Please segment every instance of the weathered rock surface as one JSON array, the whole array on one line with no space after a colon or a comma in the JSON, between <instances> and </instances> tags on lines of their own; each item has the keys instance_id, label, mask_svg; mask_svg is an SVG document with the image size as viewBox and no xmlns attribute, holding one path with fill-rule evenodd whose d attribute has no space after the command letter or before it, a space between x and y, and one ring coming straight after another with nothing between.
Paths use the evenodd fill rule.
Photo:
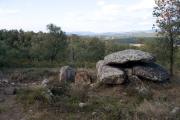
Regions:
<instances>
[{"instance_id":1,"label":"weathered rock surface","mask_svg":"<svg viewBox=\"0 0 180 120\"><path fill-rule=\"evenodd\" d=\"M101 61L98 61L96 65L97 75L98 79L101 75L101 72L104 65L105 65L103 60L99 60Z\"/></svg>"},{"instance_id":2,"label":"weathered rock surface","mask_svg":"<svg viewBox=\"0 0 180 120\"><path fill-rule=\"evenodd\" d=\"M48 79L44 79L41 83L42 88L43 87L46 87L49 81Z\"/></svg>"},{"instance_id":3,"label":"weathered rock surface","mask_svg":"<svg viewBox=\"0 0 180 120\"><path fill-rule=\"evenodd\" d=\"M104 57L104 60L100 60L96 65L97 72L97 76L99 79L101 81L106 84L121 84L127 80L127 79L131 81L135 79L133 78L141 79L145 79L153 81L158 81L160 82L168 80L170 77L168 73L165 69L158 65L152 62L155 62L155 57L149 53L138 50L129 49L129 50L120 51L115 53L113 53Z\"/></svg>"},{"instance_id":4,"label":"weathered rock surface","mask_svg":"<svg viewBox=\"0 0 180 120\"><path fill-rule=\"evenodd\" d=\"M101 82L102 82L106 84L120 84L124 83L125 79L125 75L123 71L117 68L111 67L112 66L108 66L104 65L106 66L102 66L102 68L99 68L100 72L99 70L98 77Z\"/></svg>"},{"instance_id":5,"label":"weathered rock surface","mask_svg":"<svg viewBox=\"0 0 180 120\"><path fill-rule=\"evenodd\" d=\"M109 64L122 64L130 62L138 62L136 61L145 62L153 62L155 61L155 57L153 56L149 53L138 50L129 49L127 50L121 51L113 53L104 57L104 61L106 65Z\"/></svg>"},{"instance_id":6,"label":"weathered rock surface","mask_svg":"<svg viewBox=\"0 0 180 120\"><path fill-rule=\"evenodd\" d=\"M89 71L84 70L80 70L76 72L75 80L75 84L80 85L90 85L92 80L91 81L91 77L89 73L87 72Z\"/></svg>"},{"instance_id":7,"label":"weathered rock surface","mask_svg":"<svg viewBox=\"0 0 180 120\"><path fill-rule=\"evenodd\" d=\"M14 87L6 87L8 88L4 88L4 94L7 95L14 95L16 90Z\"/></svg>"},{"instance_id":8,"label":"weathered rock surface","mask_svg":"<svg viewBox=\"0 0 180 120\"><path fill-rule=\"evenodd\" d=\"M71 66L65 66L60 69L59 80L62 81L74 82L75 78L76 70L75 69L70 67Z\"/></svg>"},{"instance_id":9,"label":"weathered rock surface","mask_svg":"<svg viewBox=\"0 0 180 120\"><path fill-rule=\"evenodd\" d=\"M158 65L154 63L145 63L147 64L143 64L133 67L133 74L141 78L148 79L146 80L159 81L164 81L168 80L170 76L169 75L167 71L165 69Z\"/></svg>"}]
</instances>

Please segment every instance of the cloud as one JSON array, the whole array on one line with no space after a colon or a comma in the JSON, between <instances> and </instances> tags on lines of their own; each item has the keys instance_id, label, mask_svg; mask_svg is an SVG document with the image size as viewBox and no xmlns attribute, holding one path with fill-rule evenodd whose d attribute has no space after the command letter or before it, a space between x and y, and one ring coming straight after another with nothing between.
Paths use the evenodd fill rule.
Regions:
<instances>
[{"instance_id":1,"label":"cloud","mask_svg":"<svg viewBox=\"0 0 180 120\"><path fill-rule=\"evenodd\" d=\"M0 8L0 15L5 14L3 15L11 14L15 14L19 13L19 10L17 9L6 9Z\"/></svg>"},{"instance_id":2,"label":"cloud","mask_svg":"<svg viewBox=\"0 0 180 120\"><path fill-rule=\"evenodd\" d=\"M152 9L155 4L154 0L141 0L140 2L129 7L129 11L131 12L135 11L139 11L147 9Z\"/></svg>"},{"instance_id":3,"label":"cloud","mask_svg":"<svg viewBox=\"0 0 180 120\"><path fill-rule=\"evenodd\" d=\"M36 19L33 19L37 14L32 12L34 14L32 14L27 17L25 17L27 13L25 13L29 11L29 7L26 12L24 10L22 11L23 8L15 7L21 9L21 11L17 9L8 9L10 8L4 9L0 8L0 18L1 16L0 22L2 23L3 22L5 27L9 20L9 23L13 23L12 20L13 18L15 22L20 24L20 26L28 26L29 30L33 24L37 25L36 28L39 24L39 27L42 23L45 24L51 22L61 26L65 31L81 31L104 32L114 32L129 31L137 29L151 29L153 22L152 12L154 4L154 0L125 0L127 1L119 0L94 0L89 2L95 6L87 6L87 9L84 10L83 7L79 7L78 6L76 10L69 9L75 7L73 6L62 6L62 10L59 6L57 9L57 15L53 12L52 11L48 12L49 9L45 8L44 10L48 10L41 13L41 10L37 9L37 10L38 15ZM21 13L22 14L18 14L20 11ZM51 16L52 17L47 17L47 16Z\"/></svg>"},{"instance_id":4,"label":"cloud","mask_svg":"<svg viewBox=\"0 0 180 120\"><path fill-rule=\"evenodd\" d=\"M97 0L97 5L101 6L105 4L105 1L103 0Z\"/></svg>"},{"instance_id":5,"label":"cloud","mask_svg":"<svg viewBox=\"0 0 180 120\"><path fill-rule=\"evenodd\" d=\"M63 24L69 24L65 26L66 28L70 27L74 30L80 29L82 31L106 32L110 31L114 32L121 31L129 31L134 30L139 28L142 29L151 29L151 27L153 23L152 14L153 4L152 0L142 0L136 4L132 4L128 5L118 3L105 3L107 2L101 0L97 0L97 2L98 8L90 11L85 14L83 13L85 12L71 12L66 15L64 19L65 23Z\"/></svg>"}]
</instances>

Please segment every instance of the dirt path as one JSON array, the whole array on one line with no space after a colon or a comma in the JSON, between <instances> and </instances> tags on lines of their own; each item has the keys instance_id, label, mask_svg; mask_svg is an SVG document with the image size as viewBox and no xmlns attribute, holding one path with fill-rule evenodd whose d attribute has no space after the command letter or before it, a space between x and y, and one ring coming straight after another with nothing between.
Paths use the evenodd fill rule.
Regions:
<instances>
[{"instance_id":1,"label":"dirt path","mask_svg":"<svg viewBox=\"0 0 180 120\"><path fill-rule=\"evenodd\" d=\"M4 100L0 102L1 110L0 116L0 120L22 120L22 118L23 118L25 114L23 112L23 108L20 104L16 102L15 95L7 95L9 96L4 96Z\"/></svg>"},{"instance_id":2,"label":"dirt path","mask_svg":"<svg viewBox=\"0 0 180 120\"><path fill-rule=\"evenodd\" d=\"M16 95L14 95L13 90L14 92L15 88L22 88L20 87L26 88L28 85L28 87L33 86L35 86L40 83L39 82L35 83L29 83L23 84L23 83L21 84L17 83L19 84L13 84L13 87L11 83L9 83L6 85L0 85L0 120L26 120L25 118L30 114L26 111L24 109L21 103L18 103L17 98L16 100Z\"/></svg>"}]
</instances>

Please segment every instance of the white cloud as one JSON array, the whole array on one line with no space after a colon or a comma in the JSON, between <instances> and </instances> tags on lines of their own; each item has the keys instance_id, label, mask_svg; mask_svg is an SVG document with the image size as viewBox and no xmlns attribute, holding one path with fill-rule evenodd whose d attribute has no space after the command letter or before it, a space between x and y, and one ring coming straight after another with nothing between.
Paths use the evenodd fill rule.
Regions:
<instances>
[{"instance_id":1,"label":"white cloud","mask_svg":"<svg viewBox=\"0 0 180 120\"><path fill-rule=\"evenodd\" d=\"M15 9L4 9L0 8L0 15L3 14L7 15L8 14L15 14L19 12L19 10Z\"/></svg>"},{"instance_id":2,"label":"white cloud","mask_svg":"<svg viewBox=\"0 0 180 120\"><path fill-rule=\"evenodd\" d=\"M108 31L126 31L133 30L138 28L138 26L142 28L140 29L151 29L152 23L153 23L152 14L153 4L153 0L142 0L136 4L127 5L114 3L108 4L107 3L100 0L98 0L97 4L100 5L97 9L86 14L80 13L74 14L74 12L68 17L66 17L70 20L66 23L71 23L71 26L76 25L74 26L75 28L78 27L82 29L82 30L99 32ZM99 4L102 2L104 4Z\"/></svg>"},{"instance_id":3,"label":"white cloud","mask_svg":"<svg viewBox=\"0 0 180 120\"><path fill-rule=\"evenodd\" d=\"M135 3L130 2L126 2L126 4L120 0L114 0L110 1L106 0L95 0L95 2L96 6L92 6L92 9L87 10L85 11L81 10L69 11L63 11L63 15L61 16L55 16L49 17L45 19L41 20L42 19L36 20L38 19L28 19L26 20L23 15L16 15L16 21L14 20L15 22L20 24L23 28L26 26L32 27L30 25L34 24L38 24L39 25L43 23L44 24L51 22L58 24L56 25L61 25L62 28L66 31L82 31L103 32L112 32L129 31L139 29L151 29L153 22L152 12L154 4L154 0L135 0ZM11 18L12 19L13 18L11 14L16 14L20 12L18 9L1 9L0 7L0 18L2 15L4 18L0 19L1 24L3 20L4 19L4 24L7 24L8 19L12 24ZM24 21L29 21L29 23L25 23ZM8 16L10 17L5 17L3 16ZM10 26L14 24L9 25ZM41 22L36 22L39 21Z\"/></svg>"},{"instance_id":4,"label":"white cloud","mask_svg":"<svg viewBox=\"0 0 180 120\"><path fill-rule=\"evenodd\" d=\"M103 0L97 0L97 5L101 6L105 4L105 1Z\"/></svg>"},{"instance_id":5,"label":"white cloud","mask_svg":"<svg viewBox=\"0 0 180 120\"><path fill-rule=\"evenodd\" d=\"M143 10L148 9L152 9L155 4L154 0L142 0L137 4L135 4L129 7L129 10L130 12Z\"/></svg>"},{"instance_id":6,"label":"white cloud","mask_svg":"<svg viewBox=\"0 0 180 120\"><path fill-rule=\"evenodd\" d=\"M72 30L76 30L76 28L78 28L85 31L104 32L104 31L108 32L109 31L115 32L120 31L128 31L140 28L145 29L151 29L152 21L152 12L153 6L152 1L154 0L142 0L137 4L126 5L122 4L117 4L113 3L109 4L106 3L98 0L97 4L99 4L98 9L89 12L85 14L82 12L77 13L73 12L68 14L64 19L65 23L63 24L69 24L64 27L69 28L67 27L75 28ZM102 2L104 4L99 5Z\"/></svg>"}]
</instances>

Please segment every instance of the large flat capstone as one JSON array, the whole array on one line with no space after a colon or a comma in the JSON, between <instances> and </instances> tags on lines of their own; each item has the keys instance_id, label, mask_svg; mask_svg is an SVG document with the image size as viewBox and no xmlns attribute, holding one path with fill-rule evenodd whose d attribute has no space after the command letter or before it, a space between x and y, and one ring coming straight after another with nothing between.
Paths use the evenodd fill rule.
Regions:
<instances>
[{"instance_id":1,"label":"large flat capstone","mask_svg":"<svg viewBox=\"0 0 180 120\"><path fill-rule=\"evenodd\" d=\"M147 52L144 52L139 50L127 49L129 50L125 50L113 53L108 55L104 57L104 60L105 64L122 64L130 62L138 62L136 61L143 62L153 62L155 61L155 57L151 54Z\"/></svg>"}]
</instances>

